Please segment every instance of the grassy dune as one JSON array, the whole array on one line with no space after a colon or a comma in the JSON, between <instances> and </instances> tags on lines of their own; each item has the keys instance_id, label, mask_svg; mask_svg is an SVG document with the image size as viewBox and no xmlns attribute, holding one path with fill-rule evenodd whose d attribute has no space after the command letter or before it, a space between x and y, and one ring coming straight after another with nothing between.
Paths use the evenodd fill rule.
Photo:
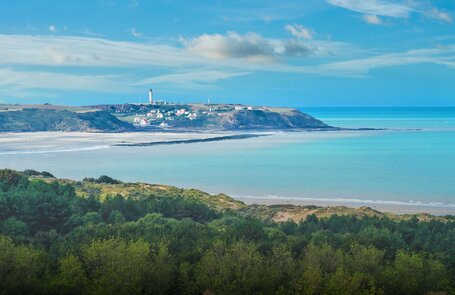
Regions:
<instances>
[{"instance_id":1,"label":"grassy dune","mask_svg":"<svg viewBox=\"0 0 455 295\"><path fill-rule=\"evenodd\" d=\"M326 207L310 205L306 206L288 205L262 205L256 204L248 205L225 194L218 194L214 195L195 189L183 189L172 186L143 183L119 183L115 184L101 183L97 183L89 181L79 181L51 178L46 178L46 182L57 182L70 184L76 188L77 195L81 197L87 197L91 195L97 196L100 200L104 200L109 196L121 195L126 198L167 197L178 197L191 199L200 201L212 208L221 211L230 210L234 210L245 216L251 216L264 220L268 220L278 222L284 222L290 220L297 222L304 220L310 215L314 215L320 218L326 218L335 215L362 217L371 217L386 218L396 221L405 220L409 220L414 217L421 221L426 221L437 220L441 221L450 220L445 217L423 213L417 214L406 214L400 215L379 211L366 206L357 208L352 208L344 206L326 206Z\"/></svg>"}]
</instances>

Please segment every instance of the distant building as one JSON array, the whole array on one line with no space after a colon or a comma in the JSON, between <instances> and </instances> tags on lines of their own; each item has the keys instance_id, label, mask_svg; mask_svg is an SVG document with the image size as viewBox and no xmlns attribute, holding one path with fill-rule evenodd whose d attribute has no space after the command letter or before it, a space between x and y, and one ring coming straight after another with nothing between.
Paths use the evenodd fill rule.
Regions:
<instances>
[{"instance_id":1,"label":"distant building","mask_svg":"<svg viewBox=\"0 0 455 295\"><path fill-rule=\"evenodd\" d=\"M153 104L153 90L151 89L149 89L149 103L152 104Z\"/></svg>"},{"instance_id":2,"label":"distant building","mask_svg":"<svg viewBox=\"0 0 455 295\"><path fill-rule=\"evenodd\" d=\"M243 110L243 107L241 106L235 106L235 110Z\"/></svg>"},{"instance_id":3,"label":"distant building","mask_svg":"<svg viewBox=\"0 0 455 295\"><path fill-rule=\"evenodd\" d=\"M141 117L137 116L135 118L134 116L134 121L132 122L136 123L140 123L141 119Z\"/></svg>"},{"instance_id":4,"label":"distant building","mask_svg":"<svg viewBox=\"0 0 455 295\"><path fill-rule=\"evenodd\" d=\"M186 112L186 110L184 109L180 109L176 111L175 115L178 116L184 115Z\"/></svg>"},{"instance_id":5,"label":"distant building","mask_svg":"<svg viewBox=\"0 0 455 295\"><path fill-rule=\"evenodd\" d=\"M140 125L141 127L145 127L150 125L148 120L146 118L142 118L140 121Z\"/></svg>"}]
</instances>

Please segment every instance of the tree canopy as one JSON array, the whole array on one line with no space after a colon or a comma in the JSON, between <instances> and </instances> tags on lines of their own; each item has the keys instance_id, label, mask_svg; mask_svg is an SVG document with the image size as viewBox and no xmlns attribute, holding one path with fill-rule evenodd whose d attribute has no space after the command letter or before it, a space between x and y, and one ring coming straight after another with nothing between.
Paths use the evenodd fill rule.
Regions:
<instances>
[{"instance_id":1,"label":"tree canopy","mask_svg":"<svg viewBox=\"0 0 455 295\"><path fill-rule=\"evenodd\" d=\"M278 223L240 214L234 210L217 210L200 201L184 196L154 196L132 197L116 195L101 199L95 194L83 197L77 195L72 185L52 180L37 178L10 170L0 170L0 294L297 294L426 294L432 292L455 293L455 223L450 221L436 221L422 222L415 219L399 221L375 217L332 216L328 218L319 218L313 215L298 223L290 221ZM102 178L109 183L109 178Z\"/></svg>"}]
</instances>

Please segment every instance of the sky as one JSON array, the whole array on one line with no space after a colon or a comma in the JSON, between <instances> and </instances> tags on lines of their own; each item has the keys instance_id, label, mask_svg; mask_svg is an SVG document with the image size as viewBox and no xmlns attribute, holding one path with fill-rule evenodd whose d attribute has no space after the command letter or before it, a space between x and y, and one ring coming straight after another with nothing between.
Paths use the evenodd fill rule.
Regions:
<instances>
[{"instance_id":1,"label":"sky","mask_svg":"<svg viewBox=\"0 0 455 295\"><path fill-rule=\"evenodd\" d=\"M70 1L0 0L0 103L48 103L64 105L84 105L108 103L146 102L148 89L152 88L156 99L182 103L191 102L240 103L246 104L301 107L308 106L455 106L455 0L251 0L212 1L144 0L88 0Z\"/></svg>"}]
</instances>

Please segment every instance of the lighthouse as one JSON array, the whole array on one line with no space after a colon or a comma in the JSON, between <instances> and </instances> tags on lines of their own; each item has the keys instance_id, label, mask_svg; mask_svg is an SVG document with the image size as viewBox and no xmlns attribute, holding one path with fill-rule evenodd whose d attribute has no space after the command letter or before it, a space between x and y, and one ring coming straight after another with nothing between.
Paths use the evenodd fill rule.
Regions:
<instances>
[{"instance_id":1,"label":"lighthouse","mask_svg":"<svg viewBox=\"0 0 455 295\"><path fill-rule=\"evenodd\" d=\"M153 90L151 89L149 89L149 103L152 104L153 104Z\"/></svg>"}]
</instances>

